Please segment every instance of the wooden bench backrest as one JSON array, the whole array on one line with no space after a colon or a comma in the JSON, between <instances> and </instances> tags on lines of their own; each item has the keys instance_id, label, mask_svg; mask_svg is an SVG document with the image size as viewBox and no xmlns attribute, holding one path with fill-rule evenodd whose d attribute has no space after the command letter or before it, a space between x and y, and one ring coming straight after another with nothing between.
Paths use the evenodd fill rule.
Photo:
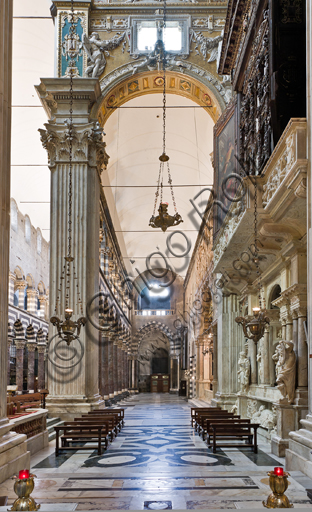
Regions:
<instances>
[{"instance_id":1,"label":"wooden bench backrest","mask_svg":"<svg viewBox=\"0 0 312 512\"><path fill-rule=\"evenodd\" d=\"M20 402L36 402L36 401L40 402L41 400L41 394L39 393L28 393L30 394L26 394L16 395L11 397L11 402L15 402L13 403Z\"/></svg>"},{"instance_id":2,"label":"wooden bench backrest","mask_svg":"<svg viewBox=\"0 0 312 512\"><path fill-rule=\"evenodd\" d=\"M84 415L80 418L75 418L75 420L79 421L79 420L87 422L90 421L109 421L113 428L117 426L119 421L118 417L115 415L94 415L94 416L86 414L87 415Z\"/></svg>"}]
</instances>

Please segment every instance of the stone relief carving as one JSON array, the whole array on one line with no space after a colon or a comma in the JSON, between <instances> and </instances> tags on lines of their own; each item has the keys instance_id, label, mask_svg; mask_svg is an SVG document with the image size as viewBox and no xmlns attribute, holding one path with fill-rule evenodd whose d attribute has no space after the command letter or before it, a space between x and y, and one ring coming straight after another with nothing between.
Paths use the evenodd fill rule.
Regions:
<instances>
[{"instance_id":1,"label":"stone relief carving","mask_svg":"<svg viewBox=\"0 0 312 512\"><path fill-rule=\"evenodd\" d=\"M248 346L246 343L245 350L240 352L239 356L238 365L238 372L237 370L238 377L238 381L240 385L240 391L243 393L247 393L247 392L249 388L250 370L250 360L247 354L248 354Z\"/></svg>"},{"instance_id":2,"label":"stone relief carving","mask_svg":"<svg viewBox=\"0 0 312 512\"><path fill-rule=\"evenodd\" d=\"M290 171L295 162L295 134L291 134L286 140L286 146L284 151L282 155L279 159L275 167L269 176L266 183L263 187L263 192L262 199L264 208L268 204L274 195L280 185L286 176Z\"/></svg>"},{"instance_id":3,"label":"stone relief carving","mask_svg":"<svg viewBox=\"0 0 312 512\"><path fill-rule=\"evenodd\" d=\"M99 35L97 32L93 32L89 38L86 34L83 34L82 41L83 47L88 56L87 67L85 73L88 76L95 78L99 77L104 71L107 63L106 58L110 56L109 50L112 50L118 47L125 40L126 32L124 32L120 35L118 33L108 40L101 40Z\"/></svg>"},{"instance_id":4,"label":"stone relief carving","mask_svg":"<svg viewBox=\"0 0 312 512\"><path fill-rule=\"evenodd\" d=\"M253 416L257 411L257 400L253 400L249 399L247 401L247 416L248 418L252 418Z\"/></svg>"},{"instance_id":5,"label":"stone relief carving","mask_svg":"<svg viewBox=\"0 0 312 512\"><path fill-rule=\"evenodd\" d=\"M218 49L220 41L222 41L222 35L212 38L206 37L200 32L196 32L192 29L190 29L190 41L195 43L195 53L200 56L200 53L206 62L212 62L216 60L218 56Z\"/></svg>"},{"instance_id":6,"label":"stone relief carving","mask_svg":"<svg viewBox=\"0 0 312 512\"><path fill-rule=\"evenodd\" d=\"M81 131L74 126L70 127L70 120L65 120L66 130L61 126L53 125L46 123L45 125L46 129L38 129L43 147L48 151L49 167L54 167L58 160L63 161L68 160L70 149L69 138L72 137L72 144L73 162L84 160L91 166L97 167L99 174L107 166L109 157L105 149L107 144L103 140L103 130L97 121L83 126Z\"/></svg>"},{"instance_id":7,"label":"stone relief carving","mask_svg":"<svg viewBox=\"0 0 312 512\"><path fill-rule=\"evenodd\" d=\"M272 358L275 362L277 367L276 372L277 377L276 379L277 387L281 393L283 397L283 401L292 404L294 400L295 394L296 363L296 356L294 350L294 344L290 341L281 340L276 347L275 352Z\"/></svg>"},{"instance_id":8,"label":"stone relief carving","mask_svg":"<svg viewBox=\"0 0 312 512\"><path fill-rule=\"evenodd\" d=\"M230 411L232 413L236 415L238 414L238 400L236 400L235 404L233 406Z\"/></svg>"},{"instance_id":9,"label":"stone relief carving","mask_svg":"<svg viewBox=\"0 0 312 512\"><path fill-rule=\"evenodd\" d=\"M236 229L244 213L245 209L245 204L243 200L238 202L234 203L234 207L230 211L229 215L229 219L223 230L223 232L218 241L214 247L214 265L216 266L228 244L228 243Z\"/></svg>"},{"instance_id":10,"label":"stone relief carving","mask_svg":"<svg viewBox=\"0 0 312 512\"><path fill-rule=\"evenodd\" d=\"M114 18L110 16L106 16L108 17L95 18L91 19L90 24L91 31L92 30L104 30L111 31L123 29L127 29L129 24L129 20L128 17L122 18Z\"/></svg>"},{"instance_id":11,"label":"stone relief carving","mask_svg":"<svg viewBox=\"0 0 312 512\"><path fill-rule=\"evenodd\" d=\"M259 406L259 410L254 412L251 417L251 422L254 423L258 423L263 427L271 431L276 427L277 423L277 415L276 408L277 407L273 406L272 410L266 409L264 405ZM256 402L257 405L257 401L253 401Z\"/></svg>"}]
</instances>

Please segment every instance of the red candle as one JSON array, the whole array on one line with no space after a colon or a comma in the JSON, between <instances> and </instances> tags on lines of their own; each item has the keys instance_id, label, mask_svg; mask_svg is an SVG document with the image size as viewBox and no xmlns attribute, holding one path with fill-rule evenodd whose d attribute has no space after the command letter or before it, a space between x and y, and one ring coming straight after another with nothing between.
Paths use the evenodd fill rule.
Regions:
<instances>
[{"instance_id":1,"label":"red candle","mask_svg":"<svg viewBox=\"0 0 312 512\"><path fill-rule=\"evenodd\" d=\"M19 471L19 479L28 479L30 474L29 471L30 470L25 470L27 469Z\"/></svg>"},{"instance_id":2,"label":"red candle","mask_svg":"<svg viewBox=\"0 0 312 512\"><path fill-rule=\"evenodd\" d=\"M278 476L282 476L284 475L283 468L279 467L275 467L274 470L274 474Z\"/></svg>"}]
</instances>

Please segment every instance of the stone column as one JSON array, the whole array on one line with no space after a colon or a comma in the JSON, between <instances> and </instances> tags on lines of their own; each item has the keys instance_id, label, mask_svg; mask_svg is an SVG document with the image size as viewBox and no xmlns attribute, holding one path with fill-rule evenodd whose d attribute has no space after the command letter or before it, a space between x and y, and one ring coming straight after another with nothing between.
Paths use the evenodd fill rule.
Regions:
<instances>
[{"instance_id":1,"label":"stone column","mask_svg":"<svg viewBox=\"0 0 312 512\"><path fill-rule=\"evenodd\" d=\"M308 349L306 336L304 326L304 322L306 321L306 317L307 313L305 308L300 308L298 311L298 354L297 358L298 376L298 387L308 387Z\"/></svg>"},{"instance_id":2,"label":"stone column","mask_svg":"<svg viewBox=\"0 0 312 512\"><path fill-rule=\"evenodd\" d=\"M100 350L100 393L105 401L105 405L108 405L109 397L109 374L108 363L109 341L109 337L106 335L102 335Z\"/></svg>"},{"instance_id":3,"label":"stone column","mask_svg":"<svg viewBox=\"0 0 312 512\"><path fill-rule=\"evenodd\" d=\"M42 342L39 342L37 346L38 350L38 390L43 389L45 389L45 358L46 344Z\"/></svg>"},{"instance_id":4,"label":"stone column","mask_svg":"<svg viewBox=\"0 0 312 512\"><path fill-rule=\"evenodd\" d=\"M19 292L18 301L18 305L19 309L24 310L24 304L25 290L27 285L26 281L17 281L16 284L16 288L18 288Z\"/></svg>"},{"instance_id":5,"label":"stone column","mask_svg":"<svg viewBox=\"0 0 312 512\"><path fill-rule=\"evenodd\" d=\"M32 314L37 314L37 294L38 296L37 290L29 288L27 288L27 311Z\"/></svg>"},{"instance_id":6,"label":"stone column","mask_svg":"<svg viewBox=\"0 0 312 512\"><path fill-rule=\"evenodd\" d=\"M114 398L114 349L113 340L112 336L109 336L108 341L108 382L109 396L109 400L115 399Z\"/></svg>"},{"instance_id":7,"label":"stone column","mask_svg":"<svg viewBox=\"0 0 312 512\"><path fill-rule=\"evenodd\" d=\"M292 341L293 339L293 320L292 316L289 311L285 319L286 321L286 338L284 338L288 341Z\"/></svg>"},{"instance_id":8,"label":"stone column","mask_svg":"<svg viewBox=\"0 0 312 512\"><path fill-rule=\"evenodd\" d=\"M38 313L41 318L46 318L46 309L47 297L45 295L41 295L38 297L40 304L40 309Z\"/></svg>"},{"instance_id":9,"label":"stone column","mask_svg":"<svg viewBox=\"0 0 312 512\"><path fill-rule=\"evenodd\" d=\"M14 291L15 287L16 275L12 272L10 270L9 275L9 304L13 305L14 303Z\"/></svg>"},{"instance_id":10,"label":"stone column","mask_svg":"<svg viewBox=\"0 0 312 512\"><path fill-rule=\"evenodd\" d=\"M18 392L22 394L23 392L23 376L24 356L25 340L19 340L15 339L16 351L16 384L18 387Z\"/></svg>"},{"instance_id":11,"label":"stone column","mask_svg":"<svg viewBox=\"0 0 312 512\"><path fill-rule=\"evenodd\" d=\"M118 394L118 351L117 340L114 340L113 349L113 360L114 364L113 369L114 392L114 397L115 399Z\"/></svg>"},{"instance_id":12,"label":"stone column","mask_svg":"<svg viewBox=\"0 0 312 512\"><path fill-rule=\"evenodd\" d=\"M265 331L263 339L263 351L262 356L263 362L262 360L263 366L263 384L268 385L270 385L270 326L267 325L265 328Z\"/></svg>"},{"instance_id":13,"label":"stone column","mask_svg":"<svg viewBox=\"0 0 312 512\"><path fill-rule=\"evenodd\" d=\"M100 174L108 162L102 130L96 120L96 112L91 115L91 109L101 95L98 80L78 77L73 80L73 134L72 189L73 196L72 211L72 252L77 280L72 276L70 287L71 305L74 309L73 320L77 320L82 314L74 307L77 302L74 285L78 284L81 298L83 315L86 316L86 305L99 291L99 228ZM70 104L70 80L66 78L42 79L37 91L46 111L51 119L40 132L42 144L48 152L51 175L51 223L50 260L50 313L54 311L56 300L60 294L60 299L57 316L64 318L65 302L65 290L58 292L64 264L64 258L67 254L68 220L69 164L68 124ZM77 357L70 363L74 366L69 370L65 362L56 356L54 361L65 369L57 367L50 356L48 365L49 387L50 393L47 400L50 416L59 416L63 419L71 419L77 412L84 413L104 405L98 390L99 378L98 371L99 335L94 324L98 322L94 315L94 322L82 327L79 337L82 350L76 339L69 348L63 347L70 354L77 348ZM50 326L49 340L57 333L56 328ZM57 342L55 338L49 349L52 353ZM83 353L83 357L79 359L78 353Z\"/></svg>"},{"instance_id":14,"label":"stone column","mask_svg":"<svg viewBox=\"0 0 312 512\"><path fill-rule=\"evenodd\" d=\"M35 388L35 376L34 372L35 368L35 350L37 346L36 342L30 341L27 342L28 356L28 362L27 383L27 388L28 392L34 392Z\"/></svg>"},{"instance_id":15,"label":"stone column","mask_svg":"<svg viewBox=\"0 0 312 512\"><path fill-rule=\"evenodd\" d=\"M0 5L0 124L0 245L0 319L0 443L1 462L0 467L0 483L18 472L22 468L29 468L30 458L27 448L26 436L10 431L12 427L7 418L7 399L6 384L7 380L8 332L8 290L10 235L10 165L11 143L11 103L12 53L12 34L13 4L12 0L1 0Z\"/></svg>"},{"instance_id":16,"label":"stone column","mask_svg":"<svg viewBox=\"0 0 312 512\"><path fill-rule=\"evenodd\" d=\"M252 340L248 340L248 353L250 358L250 362L251 366L250 373L251 384L257 384L257 364L256 355L257 357L256 345L254 341Z\"/></svg>"},{"instance_id":17,"label":"stone column","mask_svg":"<svg viewBox=\"0 0 312 512\"><path fill-rule=\"evenodd\" d=\"M11 346L13 339L10 337L8 337L8 354L7 375L7 385L10 385L10 352Z\"/></svg>"}]
</instances>

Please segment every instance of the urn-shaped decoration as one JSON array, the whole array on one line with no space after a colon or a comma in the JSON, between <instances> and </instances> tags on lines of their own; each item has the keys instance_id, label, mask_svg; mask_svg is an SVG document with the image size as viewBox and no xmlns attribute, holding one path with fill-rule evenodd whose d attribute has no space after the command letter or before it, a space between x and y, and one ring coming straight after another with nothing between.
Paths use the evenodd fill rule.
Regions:
<instances>
[{"instance_id":1,"label":"urn-shaped decoration","mask_svg":"<svg viewBox=\"0 0 312 512\"><path fill-rule=\"evenodd\" d=\"M30 495L34 489L34 481L35 475L31 473L28 478L20 478L16 476L12 477L15 479L14 487L14 491L18 497L14 502L10 511L36 511L40 509L40 505L37 505L34 499Z\"/></svg>"},{"instance_id":2,"label":"urn-shaped decoration","mask_svg":"<svg viewBox=\"0 0 312 512\"><path fill-rule=\"evenodd\" d=\"M267 500L262 502L264 507L269 508L293 508L293 504L291 504L285 493L288 487L288 481L287 479L290 475L282 470L278 475L275 471L268 472L269 479L269 483L272 493L268 496ZM280 467L275 469L281 469Z\"/></svg>"}]
</instances>

